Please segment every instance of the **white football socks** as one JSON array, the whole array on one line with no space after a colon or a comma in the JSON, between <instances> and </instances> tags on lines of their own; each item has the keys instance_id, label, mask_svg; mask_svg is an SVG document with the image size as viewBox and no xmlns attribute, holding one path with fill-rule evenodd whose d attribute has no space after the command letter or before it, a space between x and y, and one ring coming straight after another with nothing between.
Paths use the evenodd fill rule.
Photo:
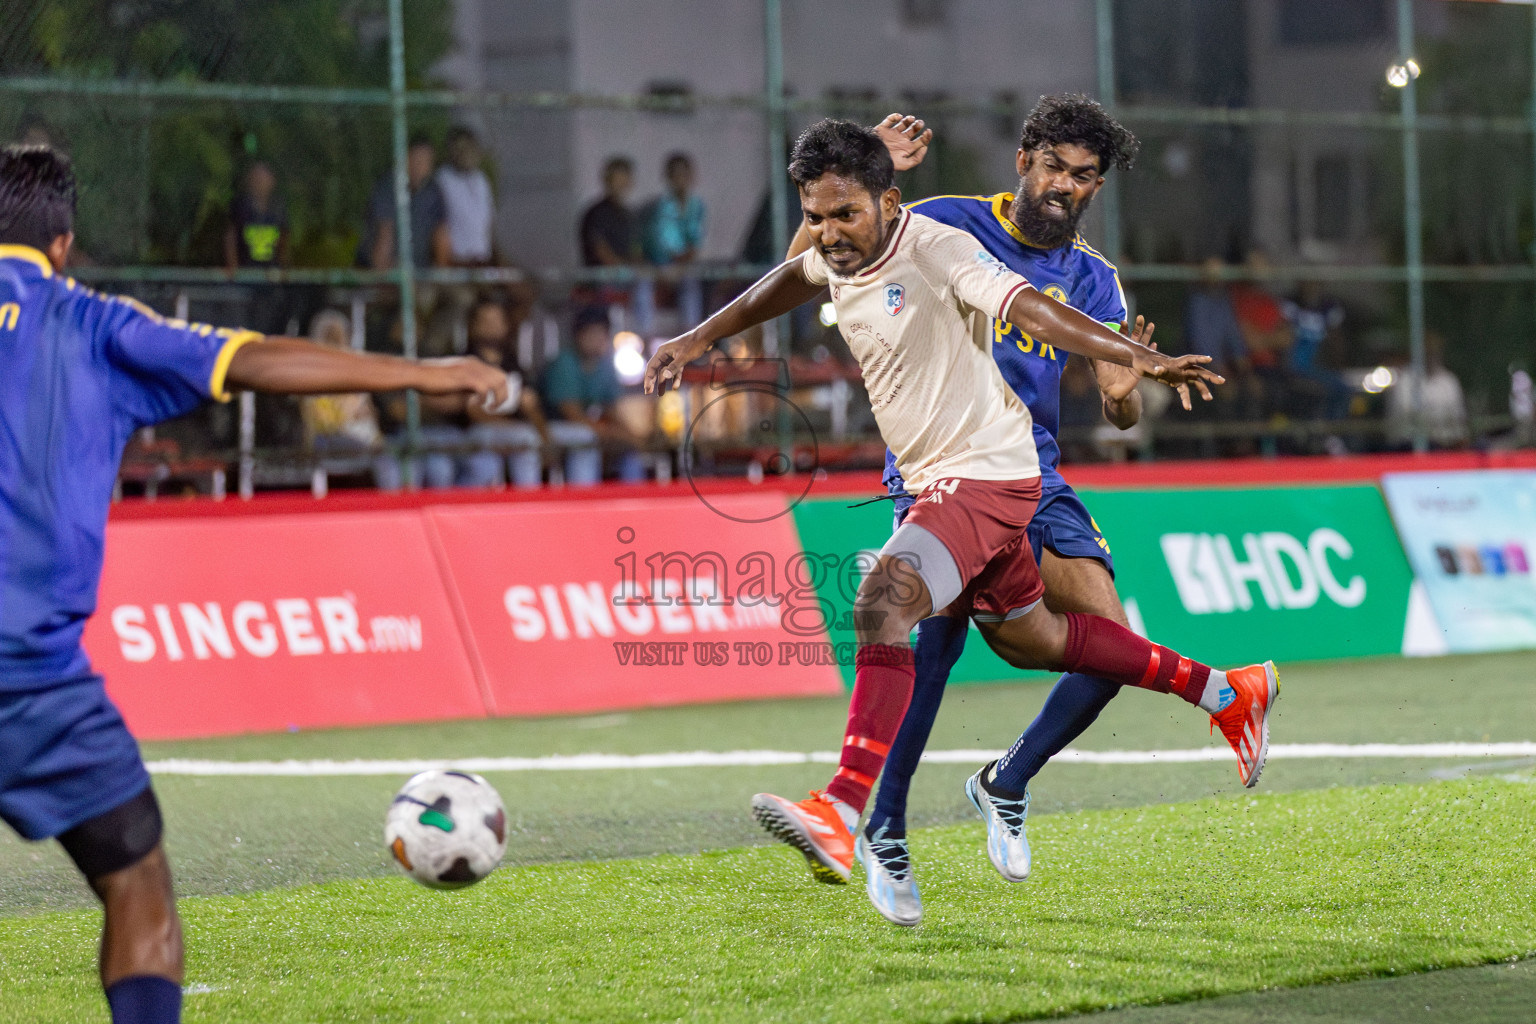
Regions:
<instances>
[{"instance_id":1,"label":"white football socks","mask_svg":"<svg viewBox=\"0 0 1536 1024\"><path fill-rule=\"evenodd\" d=\"M1201 696L1197 703L1200 708L1213 715L1229 706L1236 698L1235 691L1228 682L1224 672L1212 669Z\"/></svg>"},{"instance_id":2,"label":"white football socks","mask_svg":"<svg viewBox=\"0 0 1536 1024\"><path fill-rule=\"evenodd\" d=\"M850 833L856 830L860 817L860 813L845 802L827 793L826 798L834 807Z\"/></svg>"}]
</instances>

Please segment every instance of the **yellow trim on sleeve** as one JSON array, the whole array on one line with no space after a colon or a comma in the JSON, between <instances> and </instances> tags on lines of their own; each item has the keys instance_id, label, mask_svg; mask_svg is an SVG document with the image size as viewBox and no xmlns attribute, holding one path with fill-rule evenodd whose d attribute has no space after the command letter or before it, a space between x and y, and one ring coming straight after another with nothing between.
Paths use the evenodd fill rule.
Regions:
<instances>
[{"instance_id":1,"label":"yellow trim on sleeve","mask_svg":"<svg viewBox=\"0 0 1536 1024\"><path fill-rule=\"evenodd\" d=\"M156 311L139 300L127 295L113 296L111 301L116 301L134 310L158 325L166 324L166 318Z\"/></svg>"},{"instance_id":2,"label":"yellow trim on sleeve","mask_svg":"<svg viewBox=\"0 0 1536 1024\"><path fill-rule=\"evenodd\" d=\"M254 331L243 330L232 332L218 353L209 384L209 393L218 402L229 402L231 397L225 390L226 377L235 353L246 344L263 340L264 336Z\"/></svg>"},{"instance_id":3,"label":"yellow trim on sleeve","mask_svg":"<svg viewBox=\"0 0 1536 1024\"><path fill-rule=\"evenodd\" d=\"M44 253L30 246L9 244L0 244L0 259L18 259L35 264L43 273L45 277L52 277L54 272L52 265Z\"/></svg>"},{"instance_id":4,"label":"yellow trim on sleeve","mask_svg":"<svg viewBox=\"0 0 1536 1024\"><path fill-rule=\"evenodd\" d=\"M949 198L956 199L967 199L985 201L991 197L979 195L941 194L941 195L929 196L903 204L906 208L911 209L930 201Z\"/></svg>"},{"instance_id":5,"label":"yellow trim on sleeve","mask_svg":"<svg viewBox=\"0 0 1536 1024\"><path fill-rule=\"evenodd\" d=\"M1117 280L1118 285L1118 276L1116 266L1100 253L1087 244L1080 235L1074 239L1073 246L1076 249L1096 258L1103 263L1112 271L1116 272Z\"/></svg>"}]
</instances>

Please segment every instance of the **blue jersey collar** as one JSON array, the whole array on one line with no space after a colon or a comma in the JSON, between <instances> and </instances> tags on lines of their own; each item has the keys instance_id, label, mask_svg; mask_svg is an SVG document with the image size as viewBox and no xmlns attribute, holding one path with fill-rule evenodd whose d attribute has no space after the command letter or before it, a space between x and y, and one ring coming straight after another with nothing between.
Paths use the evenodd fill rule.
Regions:
<instances>
[{"instance_id":1,"label":"blue jersey collar","mask_svg":"<svg viewBox=\"0 0 1536 1024\"><path fill-rule=\"evenodd\" d=\"M23 245L0 244L0 260L15 260L31 264L41 271L42 275L46 278L52 277L54 272L50 262L44 253L32 247Z\"/></svg>"}]
</instances>

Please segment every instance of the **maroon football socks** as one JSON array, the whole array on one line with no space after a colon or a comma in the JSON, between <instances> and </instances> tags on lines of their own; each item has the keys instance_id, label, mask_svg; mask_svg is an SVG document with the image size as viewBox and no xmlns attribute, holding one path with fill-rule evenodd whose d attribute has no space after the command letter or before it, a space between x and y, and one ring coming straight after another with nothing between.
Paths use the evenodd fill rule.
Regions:
<instances>
[{"instance_id":1,"label":"maroon football socks","mask_svg":"<svg viewBox=\"0 0 1536 1024\"><path fill-rule=\"evenodd\" d=\"M913 690L915 671L911 645L864 644L858 648L855 661L856 670L847 728L838 769L826 792L861 813L904 718Z\"/></svg>"}]
</instances>

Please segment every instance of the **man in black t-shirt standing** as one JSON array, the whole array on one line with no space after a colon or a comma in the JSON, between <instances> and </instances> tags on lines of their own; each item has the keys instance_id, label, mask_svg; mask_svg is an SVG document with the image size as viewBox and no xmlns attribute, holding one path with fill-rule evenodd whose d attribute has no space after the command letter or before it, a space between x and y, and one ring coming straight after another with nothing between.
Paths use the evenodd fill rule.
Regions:
<instances>
[{"instance_id":1,"label":"man in black t-shirt standing","mask_svg":"<svg viewBox=\"0 0 1536 1024\"><path fill-rule=\"evenodd\" d=\"M633 185L633 164L630 158L619 156L610 159L605 166L603 176L604 196L585 211L580 224L580 240L584 266L614 266L633 265L639 261L639 239L634 222L634 214L625 203Z\"/></svg>"},{"instance_id":2,"label":"man in black t-shirt standing","mask_svg":"<svg viewBox=\"0 0 1536 1024\"><path fill-rule=\"evenodd\" d=\"M634 163L627 157L615 155L606 162L603 173L604 196L587 208L580 221L579 236L583 264L588 267L621 267L638 265L641 261L639 224L636 215L626 203L633 186ZM580 290L575 300L580 304L610 306L620 302L630 306L634 286L600 283Z\"/></svg>"},{"instance_id":3,"label":"man in black t-shirt standing","mask_svg":"<svg viewBox=\"0 0 1536 1024\"><path fill-rule=\"evenodd\" d=\"M247 170L242 187L231 206L224 242L225 263L228 270L251 267L272 268L286 266L289 235L286 209L276 193L276 177L270 166L265 161L258 161Z\"/></svg>"},{"instance_id":4,"label":"man in black t-shirt standing","mask_svg":"<svg viewBox=\"0 0 1536 1024\"><path fill-rule=\"evenodd\" d=\"M226 270L232 275L238 269L280 269L288 264L289 230L286 208L276 192L277 179L270 165L263 160L250 165L229 211L229 219L224 236L224 259ZM288 297L280 284L263 284L252 287L246 326L263 333L282 333L287 330L290 311Z\"/></svg>"}]
</instances>

